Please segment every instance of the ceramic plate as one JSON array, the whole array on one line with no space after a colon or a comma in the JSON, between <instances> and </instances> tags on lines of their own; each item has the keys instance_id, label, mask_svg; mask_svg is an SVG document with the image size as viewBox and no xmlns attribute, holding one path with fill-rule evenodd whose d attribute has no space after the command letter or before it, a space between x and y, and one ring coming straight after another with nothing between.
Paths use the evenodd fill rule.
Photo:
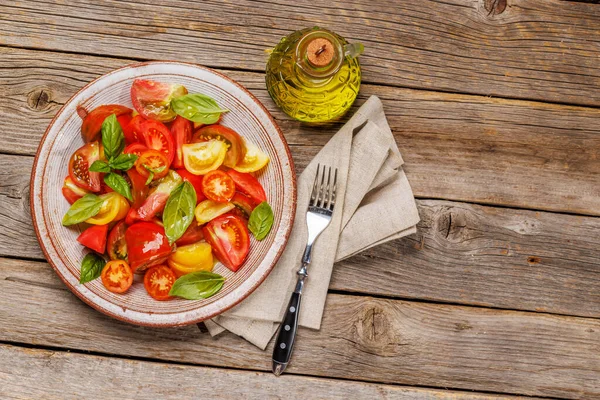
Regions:
<instances>
[{"instance_id":1,"label":"ceramic plate","mask_svg":"<svg viewBox=\"0 0 600 400\"><path fill-rule=\"evenodd\" d=\"M198 322L218 315L241 301L259 286L273 268L285 246L293 223L296 198L296 182L292 159L286 141L274 120L258 100L240 85L220 73L196 65L172 62L151 62L124 67L107 74L90 83L72 97L53 119L41 141L34 164L31 181L31 208L36 234L48 261L72 292L92 307L115 318L138 325L157 326L176 326ZM76 240L82 228L61 226L61 220L69 206L61 193L64 178L68 175L68 161L73 152L84 144L80 134L81 120L76 111L78 106L82 106L89 111L102 104L120 104L132 107L129 88L136 77L183 84L190 93L204 93L214 98L220 106L231 111L224 115L222 123L256 144L270 155L271 162L257 177L264 187L275 216L274 226L267 238L259 242L252 238L248 258L238 273L233 273L219 263L214 271L226 277L226 282L219 293L208 299L194 301L179 299L163 302L152 299L146 292L142 284L134 284L126 294L114 294L106 290L99 279L84 285L79 284L81 260L87 252ZM136 282L141 282L141 276L136 276Z\"/></svg>"}]
</instances>

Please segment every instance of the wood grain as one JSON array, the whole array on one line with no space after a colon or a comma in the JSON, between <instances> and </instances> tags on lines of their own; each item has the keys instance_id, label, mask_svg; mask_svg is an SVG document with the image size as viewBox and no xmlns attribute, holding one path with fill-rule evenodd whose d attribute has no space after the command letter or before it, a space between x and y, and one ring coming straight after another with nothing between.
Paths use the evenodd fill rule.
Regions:
<instances>
[{"instance_id":1,"label":"wood grain","mask_svg":"<svg viewBox=\"0 0 600 400\"><path fill-rule=\"evenodd\" d=\"M28 349L0 344L0 379L3 383L0 392L4 399L36 399L59 398L65 400L74 399L107 399L107 393L118 394L119 399L181 399L204 398L208 395L213 399L231 399L239 396L244 399L280 399L284 398L337 399L410 399L423 400L437 398L464 400L477 400L507 398L515 399L524 397L502 396L445 390L426 389L296 376L287 374L277 378L270 373L230 370L103 357L37 349Z\"/></svg>"},{"instance_id":2,"label":"wood grain","mask_svg":"<svg viewBox=\"0 0 600 400\"><path fill-rule=\"evenodd\" d=\"M297 374L432 387L478 390L517 394L581 398L600 397L600 390L596 380L600 370L600 320L478 308L439 305L333 294L329 296L321 331L300 330L289 372ZM201 333L195 325L170 329L155 329L131 326L108 318L88 307L68 292L46 263L0 259L0 321L0 340L113 354L175 361L196 364L270 371L270 347L264 352L230 334L224 334L215 339Z\"/></svg>"},{"instance_id":3,"label":"wood grain","mask_svg":"<svg viewBox=\"0 0 600 400\"><path fill-rule=\"evenodd\" d=\"M407 298L584 316L600 317L600 239L597 234L600 229L600 218L576 216L500 208L437 200L418 200L421 221L416 235L377 247L337 264L330 287L334 290ZM44 259L31 224L28 198L31 157L0 155L0 256Z\"/></svg>"},{"instance_id":4,"label":"wood grain","mask_svg":"<svg viewBox=\"0 0 600 400\"><path fill-rule=\"evenodd\" d=\"M308 0L280 0L276 2L241 0L234 2L190 2L179 0L166 3L142 1L36 1L3 2L0 8L0 44L13 46L144 59L177 59L222 68L231 67L263 71L266 59L265 49L273 47L281 37L296 29L317 25L330 28L351 40L364 42L367 52L361 57L365 82L435 90L593 105L600 105L600 74L596 56L600 39L600 11L595 5L551 0L514 0L497 2L486 0L462 0L415 2L401 2L362 0L350 3L340 0L328 2L325 7Z\"/></svg>"},{"instance_id":5,"label":"wood grain","mask_svg":"<svg viewBox=\"0 0 600 400\"><path fill-rule=\"evenodd\" d=\"M600 215L600 130L597 121L600 111L589 108L446 94L378 86L363 85L356 107L372 94L378 95L383 101L389 121L405 160L405 167L415 194L420 197L446 199L525 208L595 215ZM0 91L7 94L0 97L0 123L3 128L3 140L0 144L0 151L15 154L33 155L50 120L65 101L89 81L130 61L85 56L0 48ZM249 88L270 110L282 128L290 145L299 172L340 127L343 121L319 127L308 127L291 120L280 112L266 93L262 74L232 71L225 72Z\"/></svg>"}]
</instances>

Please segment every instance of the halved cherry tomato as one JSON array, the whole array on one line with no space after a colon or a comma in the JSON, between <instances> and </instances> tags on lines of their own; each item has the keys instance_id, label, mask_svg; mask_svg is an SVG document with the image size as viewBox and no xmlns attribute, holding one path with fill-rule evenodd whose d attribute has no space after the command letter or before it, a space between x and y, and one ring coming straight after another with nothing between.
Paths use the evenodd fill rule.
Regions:
<instances>
[{"instance_id":1,"label":"halved cherry tomato","mask_svg":"<svg viewBox=\"0 0 600 400\"><path fill-rule=\"evenodd\" d=\"M194 188L196 192L197 200L197 204L204 200L206 198L202 190L202 180L203 176L195 175L189 172L185 169L177 169L176 172L182 177L184 181L190 182Z\"/></svg>"},{"instance_id":2,"label":"halved cherry tomato","mask_svg":"<svg viewBox=\"0 0 600 400\"><path fill-rule=\"evenodd\" d=\"M196 206L195 213L197 224L201 225L206 223L219 216L235 208L235 206L231 203L216 202L212 200L204 200Z\"/></svg>"},{"instance_id":3,"label":"halved cherry tomato","mask_svg":"<svg viewBox=\"0 0 600 400\"><path fill-rule=\"evenodd\" d=\"M132 286L133 280L133 274L132 270L126 261L122 260L113 260L108 262L102 270L101 277L102 282L106 289L114 293L124 293Z\"/></svg>"},{"instance_id":4,"label":"halved cherry tomato","mask_svg":"<svg viewBox=\"0 0 600 400\"><path fill-rule=\"evenodd\" d=\"M231 204L232 203L245 214L246 218L249 218L252 212L257 204L254 203L251 198L243 193L236 191L235 194L231 200Z\"/></svg>"},{"instance_id":5,"label":"halved cherry tomato","mask_svg":"<svg viewBox=\"0 0 600 400\"><path fill-rule=\"evenodd\" d=\"M232 167L239 172L254 172L260 170L268 164L270 160L267 154L264 152L254 144L248 141L244 140L246 148L245 158L236 165Z\"/></svg>"},{"instance_id":6,"label":"halved cherry tomato","mask_svg":"<svg viewBox=\"0 0 600 400\"><path fill-rule=\"evenodd\" d=\"M213 140L211 141L198 143L186 144L182 146L185 168L191 173L197 175L203 175L213 170L216 170L223 162L227 153L227 145L221 141Z\"/></svg>"},{"instance_id":7,"label":"halved cherry tomato","mask_svg":"<svg viewBox=\"0 0 600 400\"><path fill-rule=\"evenodd\" d=\"M248 226L249 215L247 214L238 207L234 207L233 209L222 215L225 215L223 216L230 215L231 215L241 219L246 227Z\"/></svg>"},{"instance_id":8,"label":"halved cherry tomato","mask_svg":"<svg viewBox=\"0 0 600 400\"><path fill-rule=\"evenodd\" d=\"M97 226L93 226L88 228L84 231L78 236L77 241L84 246L93 250L100 254L104 253L107 241L108 225L101 225Z\"/></svg>"},{"instance_id":9,"label":"halved cherry tomato","mask_svg":"<svg viewBox=\"0 0 600 400\"><path fill-rule=\"evenodd\" d=\"M109 105L103 105L96 108L90 112L84 117L81 128L83 141L87 143L94 141L99 140L102 124L107 117L114 114L118 117L123 114L131 113L131 109L122 105L114 104Z\"/></svg>"},{"instance_id":10,"label":"halved cherry tomato","mask_svg":"<svg viewBox=\"0 0 600 400\"><path fill-rule=\"evenodd\" d=\"M75 151L69 162L69 175L74 183L78 186L88 191L97 192L101 190L100 173L88 171L93 162L100 159L99 143L95 141L87 144Z\"/></svg>"},{"instance_id":11,"label":"halved cherry tomato","mask_svg":"<svg viewBox=\"0 0 600 400\"><path fill-rule=\"evenodd\" d=\"M175 152L175 156L173 160L172 167L177 168L183 168L183 156L182 145L190 142L192 135L192 125L190 121L180 116L178 116L173 122L170 128L174 140Z\"/></svg>"},{"instance_id":12,"label":"halved cherry tomato","mask_svg":"<svg viewBox=\"0 0 600 400\"><path fill-rule=\"evenodd\" d=\"M86 190L81 188L74 183L70 176L66 176L64 180L64 185L63 183L62 191L63 195L68 202L72 204L79 199L89 192Z\"/></svg>"},{"instance_id":13,"label":"halved cherry tomato","mask_svg":"<svg viewBox=\"0 0 600 400\"><path fill-rule=\"evenodd\" d=\"M167 156L168 162L168 166L170 166L175 155L175 150L172 135L166 126L162 122L151 120L146 120L141 124L143 139L147 148L162 152Z\"/></svg>"},{"instance_id":14,"label":"halved cherry tomato","mask_svg":"<svg viewBox=\"0 0 600 400\"><path fill-rule=\"evenodd\" d=\"M266 200L266 194L262 186L258 180L252 175L248 173L243 173L233 170L228 170L227 173L234 181L237 189L242 192L249 196L252 201L257 205Z\"/></svg>"},{"instance_id":15,"label":"halved cherry tomato","mask_svg":"<svg viewBox=\"0 0 600 400\"><path fill-rule=\"evenodd\" d=\"M128 227L125 233L129 262L133 271L142 270L150 266L159 264L165 261L171 253L171 249L163 227L151 222L138 222Z\"/></svg>"},{"instance_id":16,"label":"halved cherry tomato","mask_svg":"<svg viewBox=\"0 0 600 400\"><path fill-rule=\"evenodd\" d=\"M174 243L178 246L183 246L191 244L198 242L204 238L201 227L196 222L192 222L181 237Z\"/></svg>"},{"instance_id":17,"label":"halved cherry tomato","mask_svg":"<svg viewBox=\"0 0 600 400\"><path fill-rule=\"evenodd\" d=\"M228 202L235 195L235 184L232 178L224 172L219 170L215 170L207 173L203 178L202 183L202 189L205 196L209 199L219 202Z\"/></svg>"},{"instance_id":18,"label":"halved cherry tomato","mask_svg":"<svg viewBox=\"0 0 600 400\"><path fill-rule=\"evenodd\" d=\"M122 220L115 225L111 230L108 236L107 243L107 251L109 256L111 260L119 260L117 259L126 260L127 258L127 246L125 238L125 234L127 227L125 221Z\"/></svg>"},{"instance_id":19,"label":"halved cherry tomato","mask_svg":"<svg viewBox=\"0 0 600 400\"><path fill-rule=\"evenodd\" d=\"M132 207L137 209L143 204L146 199L148 195L149 187L145 183L147 179L145 177L138 173L136 169L132 168L127 171L127 174L131 183L131 191L133 200Z\"/></svg>"},{"instance_id":20,"label":"halved cherry tomato","mask_svg":"<svg viewBox=\"0 0 600 400\"><path fill-rule=\"evenodd\" d=\"M168 264L177 277L190 273L200 271L212 271L213 267L212 247L206 242L198 242L193 244L178 247L170 256L168 260Z\"/></svg>"},{"instance_id":21,"label":"halved cherry tomato","mask_svg":"<svg viewBox=\"0 0 600 400\"><path fill-rule=\"evenodd\" d=\"M140 157L142 153L148 149L146 146L140 143L133 143L129 145L123 150L123 153L130 154L134 154Z\"/></svg>"},{"instance_id":22,"label":"halved cherry tomato","mask_svg":"<svg viewBox=\"0 0 600 400\"><path fill-rule=\"evenodd\" d=\"M234 272L238 270L247 257L249 250L249 234L243 220L233 215L224 215L213 220L203 227L203 232L206 240L211 246L215 255L226 267Z\"/></svg>"},{"instance_id":23,"label":"halved cherry tomato","mask_svg":"<svg viewBox=\"0 0 600 400\"><path fill-rule=\"evenodd\" d=\"M132 102L136 110L144 117L163 122L174 120L177 114L171 108L170 103L173 98L185 95L188 92L184 86L177 84L171 84L149 80L135 79L131 87L131 96Z\"/></svg>"},{"instance_id":24,"label":"halved cherry tomato","mask_svg":"<svg viewBox=\"0 0 600 400\"><path fill-rule=\"evenodd\" d=\"M153 174L153 180L159 179L167 175L169 168L167 156L161 152L152 149L148 149L140 155L135 164L137 172L144 178L148 178L151 171Z\"/></svg>"},{"instance_id":25,"label":"halved cherry tomato","mask_svg":"<svg viewBox=\"0 0 600 400\"><path fill-rule=\"evenodd\" d=\"M95 225L104 225L114 221L117 221L125 218L130 208L129 202L123 196L116 192L111 192L98 196L104 200L100 210L94 217L89 218L84 222Z\"/></svg>"},{"instance_id":26,"label":"halved cherry tomato","mask_svg":"<svg viewBox=\"0 0 600 400\"><path fill-rule=\"evenodd\" d=\"M149 269L144 276L144 286L149 295L153 298L160 301L169 300L173 298L168 294L177 278L173 271L165 265L158 265Z\"/></svg>"},{"instance_id":27,"label":"halved cherry tomato","mask_svg":"<svg viewBox=\"0 0 600 400\"><path fill-rule=\"evenodd\" d=\"M125 126L121 125L123 129L123 132L125 137L126 143L130 144L142 142L143 141L142 132L142 128L141 124L146 120L142 116L138 114L130 119L129 123Z\"/></svg>"},{"instance_id":28,"label":"halved cherry tomato","mask_svg":"<svg viewBox=\"0 0 600 400\"><path fill-rule=\"evenodd\" d=\"M223 142L228 146L227 154L223 162L224 166L233 167L239 163L244 159L246 153L246 149L244 141L238 133L231 129L222 125L214 124L212 125L204 126L195 132L191 143L205 142L211 140L218 140Z\"/></svg>"}]
</instances>

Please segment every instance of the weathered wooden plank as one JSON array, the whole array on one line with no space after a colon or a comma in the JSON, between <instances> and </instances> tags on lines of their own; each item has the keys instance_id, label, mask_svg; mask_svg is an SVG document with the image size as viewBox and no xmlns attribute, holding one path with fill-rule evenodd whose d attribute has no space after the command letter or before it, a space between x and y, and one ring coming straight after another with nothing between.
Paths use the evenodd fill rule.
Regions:
<instances>
[{"instance_id":1,"label":"weathered wooden plank","mask_svg":"<svg viewBox=\"0 0 600 400\"><path fill-rule=\"evenodd\" d=\"M389 120L406 162L406 169L416 196L596 215L600 215L600 130L597 121L600 111L589 108L560 106L542 103L503 100L364 85L357 106L374 93L382 98ZM0 48L0 93L0 124L3 128L0 152L34 155L42 134L51 118L68 98L87 82L105 72L128 63L124 60ZM279 122L291 146L295 161L300 171L340 126L341 122L319 127L307 127L286 117L275 106L264 89L264 80L260 74L231 71L226 73L244 84L263 101Z\"/></svg>"},{"instance_id":2,"label":"weathered wooden plank","mask_svg":"<svg viewBox=\"0 0 600 400\"><path fill-rule=\"evenodd\" d=\"M263 71L266 59L264 50L275 45L280 38L293 30L316 25L328 27L354 41L362 41L367 49L362 59L365 82L515 98L524 98L592 105L600 105L600 77L597 56L600 33L596 28L600 22L600 10L592 4L542 0L516 0L510 1L462 0L416 2L398 2L362 0L349 3L341 0L328 2L324 7L308 0L267 2L244 0L233 2L189 2L180 0L167 3L138 1L40 1L3 2L0 8L0 44L16 46L145 59L174 59L191 61L222 68L234 67Z\"/></svg>"},{"instance_id":3,"label":"weathered wooden plank","mask_svg":"<svg viewBox=\"0 0 600 400\"><path fill-rule=\"evenodd\" d=\"M464 304L473 304L512 309L543 311L571 315L600 317L600 239L597 234L600 229L600 218L506 209L435 200L419 200L418 205L421 218L417 235L377 247L337 264L330 289L396 297L423 299ZM43 259L43 255L36 240L31 223L28 198L29 173L32 157L0 155L0 256L21 257Z\"/></svg>"},{"instance_id":4,"label":"weathered wooden plank","mask_svg":"<svg viewBox=\"0 0 600 400\"><path fill-rule=\"evenodd\" d=\"M399 384L574 398L600 397L597 379L600 373L600 320L478 308L451 306L354 296L329 295L321 331L300 330L290 373ZM192 326L170 329L155 329L132 326L112 320L91 309L68 292L45 263L0 259L0 340L86 350L124 356L128 355L197 364L270 371L270 347L264 352L230 334L221 335L216 340Z\"/></svg>"},{"instance_id":5,"label":"weathered wooden plank","mask_svg":"<svg viewBox=\"0 0 600 400\"><path fill-rule=\"evenodd\" d=\"M231 399L239 396L244 399L299 398L322 399L427 399L438 398L464 400L477 400L506 398L515 399L524 397L501 396L445 390L426 389L298 376L286 374L278 378L269 373L210 368L121 359L38 349L28 349L7 345L0 345L0 379L2 383L0 393L4 399L60 398L64 400L73 399L106 399L108 394L118 394L119 399L181 399L204 398L210 393L210 399Z\"/></svg>"}]
</instances>

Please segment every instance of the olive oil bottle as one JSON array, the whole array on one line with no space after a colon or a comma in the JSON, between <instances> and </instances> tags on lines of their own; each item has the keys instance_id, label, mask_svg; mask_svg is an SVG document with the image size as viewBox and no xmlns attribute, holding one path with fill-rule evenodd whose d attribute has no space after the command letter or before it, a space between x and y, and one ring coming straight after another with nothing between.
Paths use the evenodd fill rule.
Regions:
<instances>
[{"instance_id":1,"label":"olive oil bottle","mask_svg":"<svg viewBox=\"0 0 600 400\"><path fill-rule=\"evenodd\" d=\"M283 38L272 51L266 67L266 85L270 95L277 105L290 116L300 121L317 123L334 120L340 117L350 108L358 93L361 79L361 72L358 57L363 51L364 47L360 43L350 44L342 37L326 29L315 27L294 32Z\"/></svg>"}]
</instances>

